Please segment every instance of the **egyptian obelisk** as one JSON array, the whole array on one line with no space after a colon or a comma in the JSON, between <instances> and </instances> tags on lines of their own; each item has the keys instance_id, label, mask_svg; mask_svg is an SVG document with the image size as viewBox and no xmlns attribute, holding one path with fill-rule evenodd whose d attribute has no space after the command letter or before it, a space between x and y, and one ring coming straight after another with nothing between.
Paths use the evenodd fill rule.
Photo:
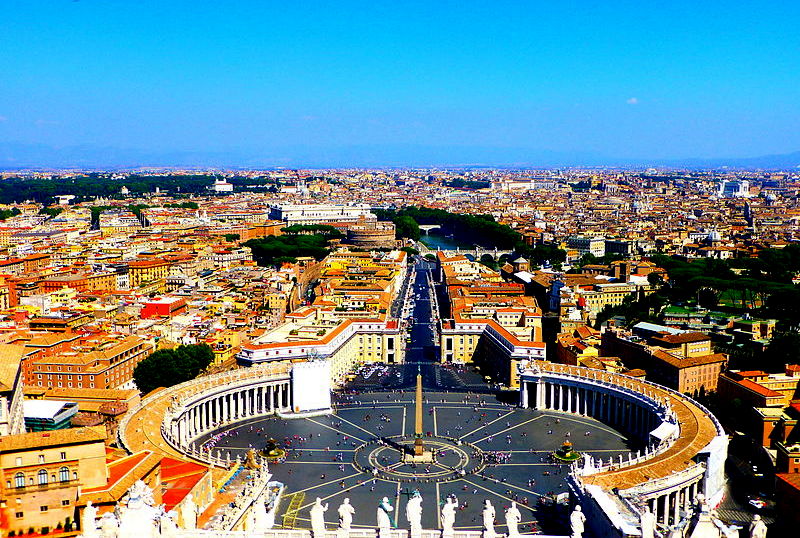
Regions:
<instances>
[{"instance_id":1,"label":"egyptian obelisk","mask_svg":"<svg viewBox=\"0 0 800 538\"><path fill-rule=\"evenodd\" d=\"M422 378L421 373L419 370L416 380L416 396L415 401L416 405L415 412L415 430L414 453L415 456L422 456L424 452L422 437L423 432L422 431L423 412L422 403Z\"/></svg>"}]
</instances>

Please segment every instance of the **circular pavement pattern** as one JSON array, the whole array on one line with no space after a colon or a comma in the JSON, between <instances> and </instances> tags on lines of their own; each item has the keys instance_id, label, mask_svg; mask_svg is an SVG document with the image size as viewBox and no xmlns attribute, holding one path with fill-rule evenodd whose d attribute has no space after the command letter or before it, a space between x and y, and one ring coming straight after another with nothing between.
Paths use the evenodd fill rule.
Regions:
<instances>
[{"instance_id":1,"label":"circular pavement pattern","mask_svg":"<svg viewBox=\"0 0 800 538\"><path fill-rule=\"evenodd\" d=\"M486 457L478 447L464 442L459 439L428 436L423 438L423 444L427 457L419 461L414 460L412 447L415 441L415 436L401 436L387 436L371 441L355 449L353 461L356 468L375 477L386 480L417 484L421 483L444 482L456 480L481 472L485 467Z\"/></svg>"},{"instance_id":2,"label":"circular pavement pattern","mask_svg":"<svg viewBox=\"0 0 800 538\"><path fill-rule=\"evenodd\" d=\"M423 496L423 528L439 528L440 509L448 495L457 497L456 529L480 530L482 503L489 498L497 511L497 532L505 532L503 513L513 500L517 502L522 514L525 533L540 529L552 532L539 501L542 496L564 492L567 467L553 462L549 456L568 438L577 450L607 460L635 449L621 433L593 419L567 414L520 409L498 400L493 394L481 393L425 391L423 438L426 448L434 449L435 459L427 464L403 461L403 447L414 442L414 413L413 390L336 393L333 414L301 419L259 418L229 426L201 439L202 444L243 457L249 448L262 449L270 436L287 449L287 461L269 466L274 478L287 486L275 524L289 528L310 528L309 511L317 496L330 505L325 518L330 529L336 528L338 506L346 496L355 508L354 527L374 527L377 502L387 496L394 507L393 523L406 529L405 503L415 489Z\"/></svg>"}]
</instances>

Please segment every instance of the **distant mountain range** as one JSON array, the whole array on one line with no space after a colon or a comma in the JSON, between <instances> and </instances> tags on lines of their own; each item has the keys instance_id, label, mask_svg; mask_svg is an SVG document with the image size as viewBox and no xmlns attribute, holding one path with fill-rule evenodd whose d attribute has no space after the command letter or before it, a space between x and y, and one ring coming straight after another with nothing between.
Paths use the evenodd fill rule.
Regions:
<instances>
[{"instance_id":1,"label":"distant mountain range","mask_svg":"<svg viewBox=\"0 0 800 538\"><path fill-rule=\"evenodd\" d=\"M38 144L0 142L0 169L12 170L17 169L77 168L88 169L122 169L142 167L227 168L272 168L277 167L300 168L387 167L470 167L543 168L568 167L615 167L624 168L661 167L703 169L721 168L762 169L790 169L800 167L800 152L744 158L687 159L621 159L585 152L563 152L534 150L526 148L404 145L358 145L335 147L288 146L260 152L254 150L204 151L152 151L83 145L60 147Z\"/></svg>"}]
</instances>

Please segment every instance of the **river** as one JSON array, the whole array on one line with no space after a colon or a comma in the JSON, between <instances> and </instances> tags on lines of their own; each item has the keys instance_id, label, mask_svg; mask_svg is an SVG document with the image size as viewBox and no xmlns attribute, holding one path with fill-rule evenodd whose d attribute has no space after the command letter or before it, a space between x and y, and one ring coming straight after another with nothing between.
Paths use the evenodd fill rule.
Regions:
<instances>
[{"instance_id":1,"label":"river","mask_svg":"<svg viewBox=\"0 0 800 538\"><path fill-rule=\"evenodd\" d=\"M451 236L444 236L439 229L435 229L426 234L423 232L419 240L432 250L440 249L445 250L454 250L457 248L465 248L470 249L474 248L474 245L459 241Z\"/></svg>"}]
</instances>

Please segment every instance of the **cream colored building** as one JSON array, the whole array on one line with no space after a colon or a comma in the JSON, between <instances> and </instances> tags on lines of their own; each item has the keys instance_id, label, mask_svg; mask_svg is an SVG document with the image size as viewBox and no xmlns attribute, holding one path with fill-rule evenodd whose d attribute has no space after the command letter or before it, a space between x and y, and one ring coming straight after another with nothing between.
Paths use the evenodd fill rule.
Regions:
<instances>
[{"instance_id":1,"label":"cream colored building","mask_svg":"<svg viewBox=\"0 0 800 538\"><path fill-rule=\"evenodd\" d=\"M32 530L43 534L74 525L75 504L82 488L104 486L108 480L106 462L106 428L101 426L20 434L0 437L0 527L5 533L13 531L17 536Z\"/></svg>"},{"instance_id":2,"label":"cream colored building","mask_svg":"<svg viewBox=\"0 0 800 538\"><path fill-rule=\"evenodd\" d=\"M23 395L22 387L23 383L23 372L21 366L21 361L28 351L24 346L9 344L0 344L0 437L24 432Z\"/></svg>"}]
</instances>

